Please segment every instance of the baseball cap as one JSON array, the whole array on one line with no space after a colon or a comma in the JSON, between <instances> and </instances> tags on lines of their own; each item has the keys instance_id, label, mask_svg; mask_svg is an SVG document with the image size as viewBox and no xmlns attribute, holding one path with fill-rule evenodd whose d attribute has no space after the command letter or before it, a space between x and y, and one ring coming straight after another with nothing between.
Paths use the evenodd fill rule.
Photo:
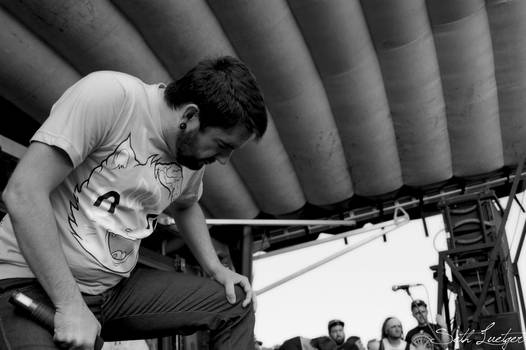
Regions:
<instances>
[{"instance_id":1,"label":"baseball cap","mask_svg":"<svg viewBox=\"0 0 526 350\"><path fill-rule=\"evenodd\" d=\"M415 307L423 306L427 307L427 305L424 301L419 299L416 299L411 302L411 309L413 309Z\"/></svg>"},{"instance_id":2,"label":"baseball cap","mask_svg":"<svg viewBox=\"0 0 526 350\"><path fill-rule=\"evenodd\" d=\"M329 331L333 326L340 325L343 327L344 327L344 322L338 319L334 319L330 321L329 320L328 327Z\"/></svg>"}]
</instances>

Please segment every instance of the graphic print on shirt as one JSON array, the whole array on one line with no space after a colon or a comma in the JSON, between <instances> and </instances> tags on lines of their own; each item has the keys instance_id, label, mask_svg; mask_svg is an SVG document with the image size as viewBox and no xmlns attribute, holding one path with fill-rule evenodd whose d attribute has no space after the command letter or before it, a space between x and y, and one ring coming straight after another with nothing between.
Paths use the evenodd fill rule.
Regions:
<instances>
[{"instance_id":1,"label":"graphic print on shirt","mask_svg":"<svg viewBox=\"0 0 526 350\"><path fill-rule=\"evenodd\" d=\"M412 336L411 339L411 343L415 346L417 350L431 350L434 348L433 339L428 333L421 331Z\"/></svg>"},{"instance_id":2,"label":"graphic print on shirt","mask_svg":"<svg viewBox=\"0 0 526 350\"><path fill-rule=\"evenodd\" d=\"M122 273L129 272L136 265L140 240L151 234L155 228L158 215L172 200L180 195L183 180L182 169L177 163L162 163L157 155L150 155L144 163L138 160L131 143L131 136L128 136L111 154L92 170L87 179L75 187L68 217L71 232L83 249L105 267L115 272Z\"/></svg>"}]
</instances>

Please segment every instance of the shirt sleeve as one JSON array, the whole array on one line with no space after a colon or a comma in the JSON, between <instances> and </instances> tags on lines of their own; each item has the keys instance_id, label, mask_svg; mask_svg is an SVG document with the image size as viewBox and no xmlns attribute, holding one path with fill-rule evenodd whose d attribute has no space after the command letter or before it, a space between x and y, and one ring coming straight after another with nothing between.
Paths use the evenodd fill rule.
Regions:
<instances>
[{"instance_id":1,"label":"shirt sleeve","mask_svg":"<svg viewBox=\"0 0 526 350\"><path fill-rule=\"evenodd\" d=\"M192 171L191 176L183 191L179 197L174 201L174 205L178 207L188 207L194 203L198 202L202 195L203 189L203 183L204 167L197 171ZM184 167L183 173L188 170Z\"/></svg>"},{"instance_id":2,"label":"shirt sleeve","mask_svg":"<svg viewBox=\"0 0 526 350\"><path fill-rule=\"evenodd\" d=\"M312 340L311 338L310 345L312 345L312 346L317 348L319 344L319 339L317 338L313 338Z\"/></svg>"},{"instance_id":3,"label":"shirt sleeve","mask_svg":"<svg viewBox=\"0 0 526 350\"><path fill-rule=\"evenodd\" d=\"M67 90L53 106L47 119L32 137L31 142L37 141L62 149L69 157L74 167L78 167L94 148L102 142L115 123L122 109L125 99L125 90L117 79L114 72L105 71L92 73L81 79Z\"/></svg>"}]
</instances>

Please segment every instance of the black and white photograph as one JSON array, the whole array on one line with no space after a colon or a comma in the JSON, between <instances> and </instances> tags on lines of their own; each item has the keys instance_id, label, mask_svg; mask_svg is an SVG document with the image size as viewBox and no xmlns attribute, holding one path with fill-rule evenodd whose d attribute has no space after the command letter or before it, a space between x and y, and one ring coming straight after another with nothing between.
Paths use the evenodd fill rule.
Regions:
<instances>
[{"instance_id":1,"label":"black and white photograph","mask_svg":"<svg viewBox=\"0 0 526 350\"><path fill-rule=\"evenodd\" d=\"M526 350L526 0L0 0L0 350L45 349L107 350Z\"/></svg>"}]
</instances>

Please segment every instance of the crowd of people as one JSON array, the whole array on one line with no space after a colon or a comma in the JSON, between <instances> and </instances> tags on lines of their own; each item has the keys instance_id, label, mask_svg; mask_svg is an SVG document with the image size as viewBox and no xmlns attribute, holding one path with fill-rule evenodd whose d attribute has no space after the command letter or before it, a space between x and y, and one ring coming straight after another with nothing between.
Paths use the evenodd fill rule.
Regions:
<instances>
[{"instance_id":1,"label":"crowd of people","mask_svg":"<svg viewBox=\"0 0 526 350\"><path fill-rule=\"evenodd\" d=\"M412 314L418 325L405 333L401 322L397 317L391 316L385 319L379 330L379 338L368 339L365 347L362 339L358 336L351 336L346 339L345 328L345 323L341 320L336 319L328 322L328 333L329 334L311 339L303 337L295 337L287 340L282 344L274 347L274 349L281 350L397 350L443 350L448 347L450 339L445 321L442 315L438 314L434 323L429 321L427 305L423 300L413 300L410 306ZM263 346L259 349L265 349Z\"/></svg>"}]
</instances>

